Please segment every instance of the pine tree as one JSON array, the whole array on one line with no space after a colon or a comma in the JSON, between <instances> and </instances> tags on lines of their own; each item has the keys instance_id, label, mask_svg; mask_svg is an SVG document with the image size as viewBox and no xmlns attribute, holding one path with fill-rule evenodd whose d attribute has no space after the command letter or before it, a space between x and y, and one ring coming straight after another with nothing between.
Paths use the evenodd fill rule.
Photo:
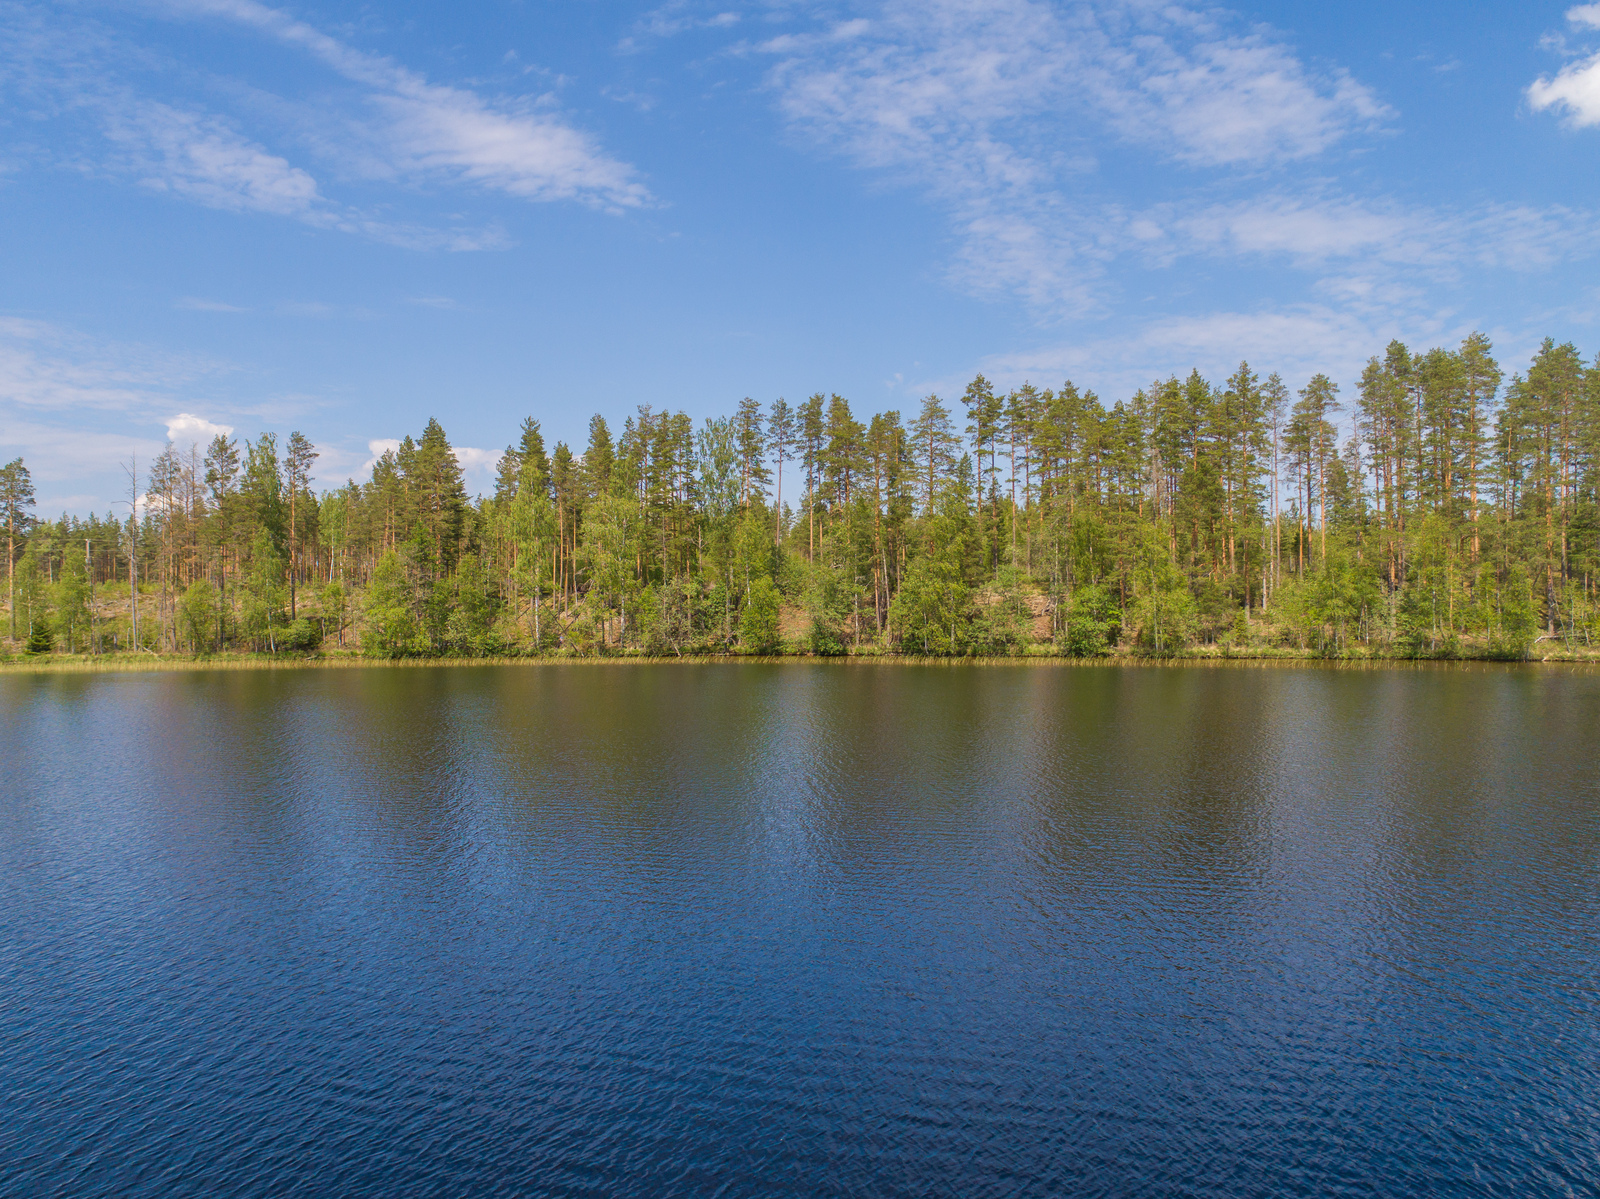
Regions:
<instances>
[{"instance_id":1,"label":"pine tree","mask_svg":"<svg viewBox=\"0 0 1600 1199\"><path fill-rule=\"evenodd\" d=\"M740 472L740 504L748 506L756 499L765 497L765 488L771 477L765 466L766 435L761 407L753 398L745 397L739 404L734 419L734 433L738 448Z\"/></svg>"},{"instance_id":2,"label":"pine tree","mask_svg":"<svg viewBox=\"0 0 1600 1199\"><path fill-rule=\"evenodd\" d=\"M523 494L547 496L550 490L551 468L538 422L530 417L523 421L518 452L518 491Z\"/></svg>"},{"instance_id":3,"label":"pine tree","mask_svg":"<svg viewBox=\"0 0 1600 1199\"><path fill-rule=\"evenodd\" d=\"M615 456L615 451L609 428L604 418L597 414L591 418L589 425L589 442L583 456L582 467L584 493L587 500L593 500L608 493L610 485Z\"/></svg>"},{"instance_id":4,"label":"pine tree","mask_svg":"<svg viewBox=\"0 0 1600 1199\"><path fill-rule=\"evenodd\" d=\"M309 440L299 430L290 433L286 448L284 463L290 504L289 523L289 557L288 570L291 620L297 619L297 585L299 570L299 522L297 518L297 502L301 494L308 491L311 465L319 455Z\"/></svg>"},{"instance_id":5,"label":"pine tree","mask_svg":"<svg viewBox=\"0 0 1600 1199\"><path fill-rule=\"evenodd\" d=\"M35 504L35 492L30 473L26 467L22 458L18 457L0 468L0 514L5 518L8 547L7 571L8 583L8 603L10 618L10 639L16 640L16 602L15 571L18 538L25 537L32 522L31 511Z\"/></svg>"},{"instance_id":6,"label":"pine tree","mask_svg":"<svg viewBox=\"0 0 1600 1199\"><path fill-rule=\"evenodd\" d=\"M462 469L442 427L436 419L430 418L415 449L413 471L417 486L418 516L432 550L432 561L436 571L447 572L455 565L466 511L466 497Z\"/></svg>"},{"instance_id":7,"label":"pine tree","mask_svg":"<svg viewBox=\"0 0 1600 1199\"><path fill-rule=\"evenodd\" d=\"M913 460L920 462L919 475L923 485L922 511L930 514L941 483L955 466L955 454L961 444L955 433L950 413L938 396L931 394L924 398L919 414L908 429Z\"/></svg>"},{"instance_id":8,"label":"pine tree","mask_svg":"<svg viewBox=\"0 0 1600 1199\"><path fill-rule=\"evenodd\" d=\"M1465 486L1469 503L1472 528L1472 560L1476 564L1482 550L1479 525L1482 484L1480 473L1487 444L1487 431L1503 374L1492 356L1492 343L1487 336L1475 331L1464 340L1459 351L1463 374L1463 391L1465 403L1465 420L1462 437L1466 458Z\"/></svg>"},{"instance_id":9,"label":"pine tree","mask_svg":"<svg viewBox=\"0 0 1600 1199\"><path fill-rule=\"evenodd\" d=\"M784 462L791 458L796 436L796 415L782 396L772 404L768 420L768 441L777 466L777 494L775 500L775 543L781 542L783 521L782 486L782 469Z\"/></svg>"}]
</instances>

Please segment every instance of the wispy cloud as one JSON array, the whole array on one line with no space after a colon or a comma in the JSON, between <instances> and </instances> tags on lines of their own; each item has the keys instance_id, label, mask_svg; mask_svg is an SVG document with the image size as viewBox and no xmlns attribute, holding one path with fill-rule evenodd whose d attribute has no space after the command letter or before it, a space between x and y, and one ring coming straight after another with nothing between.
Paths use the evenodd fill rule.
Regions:
<instances>
[{"instance_id":1,"label":"wispy cloud","mask_svg":"<svg viewBox=\"0 0 1600 1199\"><path fill-rule=\"evenodd\" d=\"M638 207L651 198L632 167L606 154L592 137L552 110L550 96L494 103L468 89L432 83L423 76L384 57L360 51L281 10L250 0L173 0L168 7L174 14L211 16L235 22L307 52L346 79L365 88L365 100L376 119L370 122L371 152L397 175L440 177L478 185L528 200L572 200L608 208Z\"/></svg>"},{"instance_id":2,"label":"wispy cloud","mask_svg":"<svg viewBox=\"0 0 1600 1199\"><path fill-rule=\"evenodd\" d=\"M120 464L136 453L143 469L166 444L203 445L218 434L233 436L242 421L250 429L283 429L323 403L313 396L278 395L241 402L230 390L239 373L231 364L198 355L176 354L143 344L103 340L45 322L0 316L0 445L8 456L21 453L38 479L74 488L72 496L40 492L41 505L99 509L126 492Z\"/></svg>"},{"instance_id":3,"label":"wispy cloud","mask_svg":"<svg viewBox=\"0 0 1600 1199\"><path fill-rule=\"evenodd\" d=\"M1310 158L1322 153L1355 133L1377 127L1392 115L1372 92L1341 69L1313 71L1289 45L1264 30L1239 30L1224 13L1194 7L1129 3L1096 6L1083 39L1083 83L1092 101L1107 114L1125 138L1149 143L1179 160L1201 166L1253 164Z\"/></svg>"},{"instance_id":4,"label":"wispy cloud","mask_svg":"<svg viewBox=\"0 0 1600 1199\"><path fill-rule=\"evenodd\" d=\"M1600 3L1591 3L1575 6L1567 10L1565 15L1569 23L1579 28L1592 29L1600 29Z\"/></svg>"},{"instance_id":5,"label":"wispy cloud","mask_svg":"<svg viewBox=\"0 0 1600 1199\"><path fill-rule=\"evenodd\" d=\"M174 418L170 413L212 386L228 371L225 364L191 355L175 355L135 344L102 342L44 322L0 316L0 441L7 455L22 454L40 485L39 501L44 510L101 508L124 491L119 464L133 454L146 462L165 444L155 431L165 426L169 436L179 440L187 431L222 426L185 412ZM96 489L84 494L85 483Z\"/></svg>"},{"instance_id":6,"label":"wispy cloud","mask_svg":"<svg viewBox=\"0 0 1600 1199\"><path fill-rule=\"evenodd\" d=\"M163 103L145 102L123 107L107 105L106 135L124 152L130 169L144 187L173 193L214 208L304 217L317 211L320 199L316 182L309 174L246 138L219 117L181 111Z\"/></svg>"},{"instance_id":7,"label":"wispy cloud","mask_svg":"<svg viewBox=\"0 0 1600 1199\"><path fill-rule=\"evenodd\" d=\"M1141 322L1130 331L991 356L981 363L984 373L1000 386L1011 387L1026 381L1053 386L1068 378L1099 391L1107 401L1124 398L1155 380L1195 368L1218 381L1245 359L1263 373L1278 370L1295 386L1319 370L1346 380L1358 372L1365 353L1407 330L1386 321L1375 321L1326 305L1309 304L1257 311L1221 311L1196 315L1168 316Z\"/></svg>"},{"instance_id":8,"label":"wispy cloud","mask_svg":"<svg viewBox=\"0 0 1600 1199\"><path fill-rule=\"evenodd\" d=\"M1523 205L1492 205L1465 211L1404 205L1391 200L1364 200L1336 193L1323 195L1274 192L1237 202L1187 211L1170 208L1141 215L1150 241L1171 236L1174 249L1192 252L1280 258L1310 269L1353 259L1367 266L1411 266L1451 276L1470 266L1531 270L1551 266L1571 254L1589 251L1599 224L1593 215L1555 206L1539 209Z\"/></svg>"},{"instance_id":9,"label":"wispy cloud","mask_svg":"<svg viewBox=\"0 0 1600 1199\"><path fill-rule=\"evenodd\" d=\"M103 344L43 322L0 316L0 405L57 413L116 412L150 414L170 407L170 397L178 390L227 370L223 364L196 356L166 354L140 346Z\"/></svg>"},{"instance_id":10,"label":"wispy cloud","mask_svg":"<svg viewBox=\"0 0 1600 1199\"><path fill-rule=\"evenodd\" d=\"M622 52L629 53L637 49L641 41L671 37L696 29L723 29L739 25L743 19L741 12L730 10L705 10L703 5L696 4L689 0L670 0L645 14L635 23L633 35L622 39L617 48Z\"/></svg>"},{"instance_id":11,"label":"wispy cloud","mask_svg":"<svg viewBox=\"0 0 1600 1199\"><path fill-rule=\"evenodd\" d=\"M547 94L490 98L468 88L438 84L388 58L360 51L281 11L250 0L157 0L142 11L185 20L220 20L301 50L337 77L314 105L251 88L240 78L207 83L207 101L179 93L199 80L140 43L136 32L105 27L78 9L0 2L0 99L10 102L13 130L48 121L49 135L23 144L22 156L129 180L149 190L223 211L268 214L414 249L465 251L503 248L511 239L496 225L474 227L457 215L438 224L395 219L389 207L344 200L328 189L353 180L403 186L413 197L439 188L496 193L531 202L569 201L616 212L645 205L653 198L632 167L610 155ZM320 163L296 162L297 149Z\"/></svg>"},{"instance_id":12,"label":"wispy cloud","mask_svg":"<svg viewBox=\"0 0 1600 1199\"><path fill-rule=\"evenodd\" d=\"M1474 330L1489 333L1502 365L1528 360L1544 334L1540 315L1513 328L1464 320L1459 313L1435 311L1400 315L1387 311L1358 312L1344 306L1314 302L1156 317L1111 334L1043 344L1032 348L988 356L977 365L998 387L1009 388L1028 381L1040 386L1058 386L1064 379L1097 391L1105 402L1124 399L1153 382L1194 369L1218 383L1245 360L1261 375L1277 371L1291 388L1299 388L1317 372L1326 373L1344 388L1347 404L1367 358L1395 338L1416 348L1456 345ZM905 390L919 395L931 390L954 395L966 384L962 377L913 381ZM1348 407L1343 426L1349 432Z\"/></svg>"},{"instance_id":13,"label":"wispy cloud","mask_svg":"<svg viewBox=\"0 0 1600 1199\"><path fill-rule=\"evenodd\" d=\"M38 487L38 506L43 513L106 511L113 502L127 495L126 479L121 475L121 464L136 456L142 467L160 453L164 444L159 438L130 431L63 426L0 410L0 443L6 447L6 455L22 455Z\"/></svg>"},{"instance_id":14,"label":"wispy cloud","mask_svg":"<svg viewBox=\"0 0 1600 1199\"><path fill-rule=\"evenodd\" d=\"M1033 302L1081 309L1090 305L1094 279L1107 259L1128 247L1126 221L1100 193L1097 159L1107 144L1142 148L1183 167L1209 170L1260 169L1317 157L1391 115L1369 90L1340 70L1313 71L1283 41L1261 29L1236 29L1220 14L1179 5L1121 4L1059 6L1040 0L891 0L804 33L787 33L746 48L774 58L767 81L789 126L819 147L918 188L949 210L961 244L952 274L967 289L1020 292Z\"/></svg>"}]
</instances>

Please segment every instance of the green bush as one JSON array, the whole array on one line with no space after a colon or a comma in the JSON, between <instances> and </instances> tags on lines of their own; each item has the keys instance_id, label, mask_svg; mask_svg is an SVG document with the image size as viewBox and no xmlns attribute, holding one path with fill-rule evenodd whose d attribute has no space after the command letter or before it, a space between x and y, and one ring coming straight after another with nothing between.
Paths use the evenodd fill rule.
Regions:
<instances>
[{"instance_id":1,"label":"green bush","mask_svg":"<svg viewBox=\"0 0 1600 1199\"><path fill-rule=\"evenodd\" d=\"M279 650L306 652L315 649L320 644L322 636L320 622L303 617L289 623L276 638Z\"/></svg>"},{"instance_id":2,"label":"green bush","mask_svg":"<svg viewBox=\"0 0 1600 1199\"><path fill-rule=\"evenodd\" d=\"M740 619L740 637L746 651L755 654L772 654L778 651L780 644L779 621L779 592L772 580L762 577L752 581Z\"/></svg>"},{"instance_id":3,"label":"green bush","mask_svg":"<svg viewBox=\"0 0 1600 1199\"><path fill-rule=\"evenodd\" d=\"M53 648L53 639L48 621L41 616L36 616L26 642L24 651L27 656L36 656L51 652Z\"/></svg>"},{"instance_id":4,"label":"green bush","mask_svg":"<svg viewBox=\"0 0 1600 1199\"><path fill-rule=\"evenodd\" d=\"M1120 634L1120 615L1113 596L1102 586L1090 585L1078 589L1072 597L1067 616L1058 638L1058 649L1068 656L1085 658L1101 656L1107 653Z\"/></svg>"}]
</instances>

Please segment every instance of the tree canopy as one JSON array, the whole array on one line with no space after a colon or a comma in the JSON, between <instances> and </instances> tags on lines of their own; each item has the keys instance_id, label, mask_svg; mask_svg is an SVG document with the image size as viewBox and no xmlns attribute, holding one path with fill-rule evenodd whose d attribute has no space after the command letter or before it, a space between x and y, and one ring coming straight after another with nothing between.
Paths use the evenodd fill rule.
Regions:
<instances>
[{"instance_id":1,"label":"tree canopy","mask_svg":"<svg viewBox=\"0 0 1600 1199\"><path fill-rule=\"evenodd\" d=\"M1416 352L1396 341L1371 358L1349 391L1319 373L1297 386L1243 362L1225 380L1171 376L1110 404L1072 383L1001 391L980 375L953 401L929 394L908 418L893 410L860 417L844 395L818 392L797 403L741 400L729 414L700 421L642 404L617 430L596 414L583 449L546 445L538 420L526 418L498 462L491 492L473 499L444 427L436 419L375 461L367 478L318 493L310 482L317 451L302 433L167 449L148 470L138 517L35 519L31 478L20 458L0 468L0 509L8 550L9 635L14 650L302 651L318 646L393 655L771 652L964 654L1178 652L1196 645L1325 653L1524 656L1536 639L1587 648L1594 632L1600 536L1600 366L1551 341L1506 381L1487 337L1475 332L1457 347ZM127 578L138 567L138 636Z\"/></svg>"}]
</instances>

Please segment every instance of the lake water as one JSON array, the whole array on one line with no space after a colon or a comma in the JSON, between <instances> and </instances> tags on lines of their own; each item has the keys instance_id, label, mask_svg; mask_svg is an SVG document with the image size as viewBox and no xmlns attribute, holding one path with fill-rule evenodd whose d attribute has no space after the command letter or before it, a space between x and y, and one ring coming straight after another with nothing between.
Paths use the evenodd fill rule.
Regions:
<instances>
[{"instance_id":1,"label":"lake water","mask_svg":"<svg viewBox=\"0 0 1600 1199\"><path fill-rule=\"evenodd\" d=\"M340 1195L1579 1195L1600 1189L1600 674L1501 669L931 667L787 664L453 668L0 677L0 1190L7 1194Z\"/></svg>"}]
</instances>

